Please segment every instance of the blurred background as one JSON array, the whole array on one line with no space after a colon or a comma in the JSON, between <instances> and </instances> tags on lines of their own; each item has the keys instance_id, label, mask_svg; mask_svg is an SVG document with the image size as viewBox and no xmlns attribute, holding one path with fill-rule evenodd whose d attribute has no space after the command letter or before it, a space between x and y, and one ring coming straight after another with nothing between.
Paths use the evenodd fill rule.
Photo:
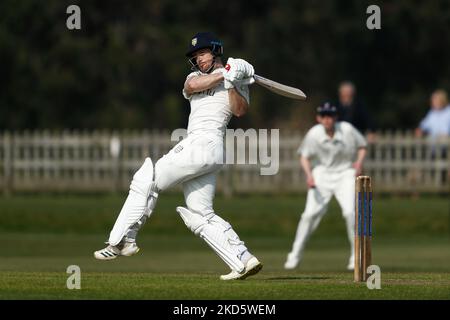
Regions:
<instances>
[{"instance_id":1,"label":"blurred background","mask_svg":"<svg viewBox=\"0 0 450 320\"><path fill-rule=\"evenodd\" d=\"M314 120L309 115L321 101L337 98L337 86L341 81L350 80L357 86L358 94L370 110L378 129L413 129L427 112L429 95L435 88L450 88L448 55L450 48L448 38L450 12L448 0L422 1L378 1L381 11L381 30L368 30L366 8L373 2L356 0L342 1L196 1L184 2L167 0L137 1L46 1L45 5L39 1L26 0L16 1L4 0L0 5L0 56L2 76L0 80L0 128L5 129L171 129L185 126L189 109L180 92L189 67L184 54L193 35L202 30L210 30L221 38L225 47L225 57L241 57L250 61L261 75L302 88L310 98L305 102L297 102L275 96L259 88L252 90L252 112L234 125L241 127L277 127L302 129ZM66 27L66 8L71 4L79 4L82 14L82 30L69 31Z\"/></svg>"},{"instance_id":2,"label":"blurred background","mask_svg":"<svg viewBox=\"0 0 450 320\"><path fill-rule=\"evenodd\" d=\"M450 88L450 3L446 0L420 1L290 1L182 1L168 0L136 1L70 1L2 0L0 6L0 239L10 244L1 254L0 270L61 270L74 257L89 270L100 270L90 256L105 239L125 198L131 176L148 156L157 159L171 148L170 134L174 129L186 127L190 104L181 95L184 79L191 69L184 54L192 36L199 31L212 31L224 42L224 57L240 57L252 63L258 74L303 90L309 98L303 102L286 99L255 85L251 87L251 108L245 117L231 120L230 128L280 129L280 170L276 176L260 176L259 165L228 166L220 173L216 208L268 262L268 271L279 271L292 241L299 216L303 209L306 187L296 154L303 135L315 122L315 108L324 101L332 101L342 109L341 119L351 122L366 135L370 143L365 173L373 177L375 222L374 259L386 270L394 272L440 272L450 270L449 236L450 232L450 109L448 95ZM137 256L138 262L105 267L112 271L157 271L170 265L169 271L183 267L164 255L166 250L202 252L207 251L184 227L173 209L184 201L176 189L164 198L142 234L143 247L159 258L158 262ZM348 257L344 224L334 200L331 208L308 249L303 270L342 270ZM81 30L68 30L66 9L71 3L81 7ZM366 7L375 3L381 8L381 30L368 30ZM213 270L224 268L208 255L205 260ZM194 267L201 262L190 261Z\"/></svg>"},{"instance_id":3,"label":"blurred background","mask_svg":"<svg viewBox=\"0 0 450 320\"><path fill-rule=\"evenodd\" d=\"M0 3L0 59L2 75L0 79L0 182L5 192L16 190L40 191L126 190L131 175L147 155L157 160L173 145L168 136L174 129L186 127L190 104L180 95L184 80L190 69L185 55L190 39L196 32L208 30L216 33L225 44L225 57L241 57L251 62L259 74L302 89L309 95L305 102L286 99L257 86L251 89L251 109L246 117L231 120L230 128L280 129L280 174L272 177L259 177L257 168L249 166L226 173L225 183L220 182L219 191L274 190L304 190L295 152L303 135L315 122L314 112L317 106L327 100L336 103L344 110L342 120L349 121L368 136L371 147L366 169L378 182L378 191L420 192L442 193L449 191L448 123L446 132L425 137L430 126L420 131L421 122L432 107L431 94L440 88L445 95L435 104L444 109L448 104L450 43L445 37L450 29L449 1L437 0L421 3L410 1L380 1L381 30L369 30L366 26L368 1L241 1L214 2L145 1L48 1L44 4L32 0L6 1ZM81 30L68 30L66 8L72 4L80 5L81 12ZM248 172L250 176L244 181L242 177Z\"/></svg>"}]
</instances>

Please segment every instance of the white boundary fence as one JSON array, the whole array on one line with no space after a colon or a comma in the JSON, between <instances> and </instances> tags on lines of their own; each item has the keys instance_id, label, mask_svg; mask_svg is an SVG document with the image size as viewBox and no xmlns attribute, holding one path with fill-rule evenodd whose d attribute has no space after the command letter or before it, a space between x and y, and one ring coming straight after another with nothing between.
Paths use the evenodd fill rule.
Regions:
<instances>
[{"instance_id":1,"label":"white boundary fence","mask_svg":"<svg viewBox=\"0 0 450 320\"><path fill-rule=\"evenodd\" d=\"M73 131L55 132L44 131L0 133L0 189L6 194L17 191L127 191L132 174L140 167L145 157L149 156L156 161L176 143L170 141L171 132L166 131L123 131L119 132L101 131L87 132ZM411 132L379 132L375 143L370 145L364 173L372 176L375 192L420 192L443 193L450 191L450 139L446 138L432 144L426 139L416 139ZM306 190L303 173L300 168L296 151L302 139L301 133L297 131L280 130L279 151L279 172L272 176L261 176L259 165L227 165L219 174L217 190L226 194L254 192L297 192Z\"/></svg>"}]
</instances>

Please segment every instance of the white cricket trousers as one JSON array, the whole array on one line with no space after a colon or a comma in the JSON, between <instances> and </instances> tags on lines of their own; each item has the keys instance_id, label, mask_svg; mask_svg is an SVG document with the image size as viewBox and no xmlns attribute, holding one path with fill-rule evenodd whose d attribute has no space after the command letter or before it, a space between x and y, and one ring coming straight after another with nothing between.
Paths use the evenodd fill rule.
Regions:
<instances>
[{"instance_id":1,"label":"white cricket trousers","mask_svg":"<svg viewBox=\"0 0 450 320\"><path fill-rule=\"evenodd\" d=\"M129 195L110 234L109 243L116 246L126 235L126 241L135 240L139 230L151 214L156 204L158 193L178 184L182 183L186 204L190 212L200 215L222 226L221 228L216 227L218 233L224 232L235 245L236 254L242 259L248 259L250 255L247 248L234 231L229 223L214 213L213 204L216 182L216 175L223 165L224 145L222 136L211 134L191 134L174 146L169 152L156 162L154 170L154 182L150 181L153 176L150 172L148 182L145 172L149 172L147 159L134 177L135 183L131 183ZM154 183L156 188L152 188L148 199L143 198L142 194L136 196L135 192L131 194L132 189L138 189L138 183L144 186L149 186Z\"/></svg>"},{"instance_id":2,"label":"white cricket trousers","mask_svg":"<svg viewBox=\"0 0 450 320\"><path fill-rule=\"evenodd\" d=\"M297 258L301 257L307 241L311 234L315 231L324 215L327 211L328 205L333 195L335 196L341 208L343 217L346 223L347 233L351 251L349 256L352 256L354 251L354 233L355 215L354 211L355 197L355 169L350 168L341 172L331 172L327 171L322 167L316 167L312 172L316 187L308 190L305 209L301 216L297 229L295 240L293 244L292 251L288 254L292 258Z\"/></svg>"},{"instance_id":3,"label":"white cricket trousers","mask_svg":"<svg viewBox=\"0 0 450 320\"><path fill-rule=\"evenodd\" d=\"M134 175L130 187L130 191L110 235L108 243L114 245L120 243L126 234L126 240L134 241L140 228L151 214L157 203L158 193L182 182L186 203L190 210L204 216L213 213L212 204L215 192L216 172L222 167L223 145L223 137L216 135L190 135L176 145L153 166L150 159L146 159L141 167Z\"/></svg>"},{"instance_id":4,"label":"white cricket trousers","mask_svg":"<svg viewBox=\"0 0 450 320\"><path fill-rule=\"evenodd\" d=\"M155 165L155 182L158 189L163 191L181 183L182 183L183 190L187 207L192 211L202 215L206 215L213 212L213 200L215 193L216 175L223 165L223 139L221 136L209 135L189 135L172 148L169 152L157 161Z\"/></svg>"},{"instance_id":5,"label":"white cricket trousers","mask_svg":"<svg viewBox=\"0 0 450 320\"><path fill-rule=\"evenodd\" d=\"M163 191L182 182L182 184L186 205L191 212L204 216L208 216L219 223L227 229L227 233L236 243L236 249L242 259L248 259L249 253L247 248L244 243L235 232L230 224L215 213L213 207L213 200L215 195L216 177L217 172L222 168L224 161L224 145L222 136L214 135L188 135L188 137L182 140L175 146L155 164L155 182L158 189Z\"/></svg>"}]
</instances>

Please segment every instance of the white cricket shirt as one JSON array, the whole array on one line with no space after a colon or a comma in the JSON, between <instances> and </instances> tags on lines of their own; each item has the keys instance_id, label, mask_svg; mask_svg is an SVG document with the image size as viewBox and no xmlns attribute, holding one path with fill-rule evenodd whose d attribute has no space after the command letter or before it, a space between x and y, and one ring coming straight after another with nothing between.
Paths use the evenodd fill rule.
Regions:
<instances>
[{"instance_id":1,"label":"white cricket shirt","mask_svg":"<svg viewBox=\"0 0 450 320\"><path fill-rule=\"evenodd\" d=\"M190 101L191 110L189 118L187 132L189 134L196 133L194 134L210 133L224 135L227 126L232 114L229 101L228 90L224 88L224 83L222 82L215 87L201 92L188 95L183 88L183 96ZM248 86L243 86L238 88L238 90L249 103L249 91ZM196 71L191 73L187 76L186 81L194 76L207 75L199 71ZM218 68L211 73L221 73L224 68Z\"/></svg>"},{"instance_id":2,"label":"white cricket shirt","mask_svg":"<svg viewBox=\"0 0 450 320\"><path fill-rule=\"evenodd\" d=\"M367 146L366 140L358 130L349 123L343 121L335 123L335 132L332 138L327 135L325 129L322 124L317 124L309 130L297 151L298 154L308 158L311 162L313 168L320 166L324 167L327 171L338 172L350 168L356 159L357 151L359 148Z\"/></svg>"}]
</instances>

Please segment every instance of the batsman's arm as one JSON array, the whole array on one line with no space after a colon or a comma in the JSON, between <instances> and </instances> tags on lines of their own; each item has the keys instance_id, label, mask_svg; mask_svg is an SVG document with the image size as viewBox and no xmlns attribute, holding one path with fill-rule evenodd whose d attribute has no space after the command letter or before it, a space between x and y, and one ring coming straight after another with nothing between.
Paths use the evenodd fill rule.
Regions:
<instances>
[{"instance_id":1,"label":"batsman's arm","mask_svg":"<svg viewBox=\"0 0 450 320\"><path fill-rule=\"evenodd\" d=\"M199 92L215 87L224 80L223 73L214 73L212 74L195 76L187 80L184 85L184 89L187 94L190 95L194 93Z\"/></svg>"},{"instance_id":2,"label":"batsman's arm","mask_svg":"<svg viewBox=\"0 0 450 320\"><path fill-rule=\"evenodd\" d=\"M234 88L229 88L228 91L229 98L231 110L233 114L237 117L240 117L246 114L248 109L248 104L245 98Z\"/></svg>"},{"instance_id":3,"label":"batsman's arm","mask_svg":"<svg viewBox=\"0 0 450 320\"><path fill-rule=\"evenodd\" d=\"M306 157L302 156L300 156L300 163L302 168L305 173L306 179L307 184L309 188L314 188L315 186L314 178L313 178L310 160Z\"/></svg>"}]
</instances>

